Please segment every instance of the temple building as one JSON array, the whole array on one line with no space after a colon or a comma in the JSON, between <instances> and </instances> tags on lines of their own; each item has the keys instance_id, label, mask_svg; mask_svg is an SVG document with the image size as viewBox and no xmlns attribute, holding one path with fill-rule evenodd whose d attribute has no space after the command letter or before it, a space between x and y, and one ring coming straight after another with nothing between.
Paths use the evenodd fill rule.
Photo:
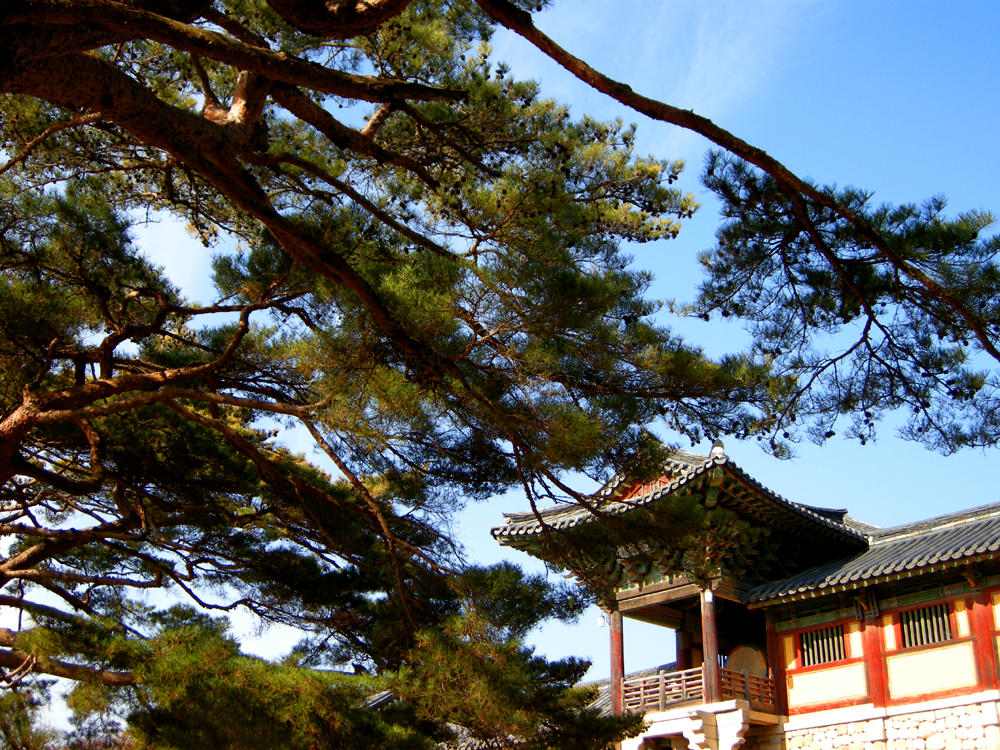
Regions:
<instances>
[{"instance_id":1,"label":"temple building","mask_svg":"<svg viewBox=\"0 0 1000 750\"><path fill-rule=\"evenodd\" d=\"M854 520L845 510L813 507L786 500L760 484L734 463L717 443L708 457L675 451L657 479L639 483L616 477L585 505L573 504L530 513L507 514L493 535L501 544L520 549L574 575L609 612L612 660L608 708L614 712L639 712L645 717L643 733L620 744L623 750L686 748L693 750L841 748L875 749L1000 748L998 649L1000 642L1000 503L888 529ZM622 621L626 617L659 625L675 645L676 662L666 667L625 675ZM667 655L649 654L651 665Z\"/></svg>"}]
</instances>

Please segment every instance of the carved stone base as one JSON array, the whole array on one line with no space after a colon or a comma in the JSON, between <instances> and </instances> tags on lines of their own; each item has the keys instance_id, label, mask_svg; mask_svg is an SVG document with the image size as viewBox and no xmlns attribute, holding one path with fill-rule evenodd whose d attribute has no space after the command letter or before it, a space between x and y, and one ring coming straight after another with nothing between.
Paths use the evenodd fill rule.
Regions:
<instances>
[{"instance_id":1,"label":"carved stone base","mask_svg":"<svg viewBox=\"0 0 1000 750\"><path fill-rule=\"evenodd\" d=\"M646 714L647 727L640 736L624 741L621 745L622 750L651 750L655 748L669 747L673 750L734 750L744 743L744 735L749 726L749 707L744 701L727 701L722 703L702 705L695 707Z\"/></svg>"}]
</instances>

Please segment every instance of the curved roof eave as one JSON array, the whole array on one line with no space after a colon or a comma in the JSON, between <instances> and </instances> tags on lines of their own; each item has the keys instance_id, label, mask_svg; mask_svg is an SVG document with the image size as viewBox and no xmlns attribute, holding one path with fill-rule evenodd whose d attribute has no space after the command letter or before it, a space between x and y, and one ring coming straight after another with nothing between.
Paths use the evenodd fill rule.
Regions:
<instances>
[{"instance_id":1,"label":"curved roof eave","mask_svg":"<svg viewBox=\"0 0 1000 750\"><path fill-rule=\"evenodd\" d=\"M630 497L627 501L614 499L614 495L623 493L624 479L618 475L591 497L597 513L579 504L553 507L539 512L504 513L504 525L492 529L492 535L502 544L516 545L520 539L540 534L547 528L562 530L599 520L602 515L619 515L649 504L665 496L683 489L698 481L706 473L717 466L777 507L821 528L855 542L867 542L868 536L859 528L841 519L846 518L846 511L812 507L788 500L769 489L751 476L720 451L706 457L679 451L663 468L673 474L667 483L637 497Z\"/></svg>"}]
</instances>

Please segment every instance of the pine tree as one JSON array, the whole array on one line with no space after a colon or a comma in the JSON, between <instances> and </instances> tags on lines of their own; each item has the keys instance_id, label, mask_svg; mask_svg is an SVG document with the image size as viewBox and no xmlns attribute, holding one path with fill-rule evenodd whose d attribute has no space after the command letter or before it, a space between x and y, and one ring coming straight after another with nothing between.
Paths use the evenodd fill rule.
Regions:
<instances>
[{"instance_id":1,"label":"pine tree","mask_svg":"<svg viewBox=\"0 0 1000 750\"><path fill-rule=\"evenodd\" d=\"M302 0L13 0L0 7L0 145L7 161L0 171L0 531L13 542L0 565L0 603L25 614L24 629L0 632L0 667L74 679L80 719L118 712L137 746L348 747L374 738L419 748L447 737L455 725L476 738L599 747L635 725L582 712L587 696L569 689L585 668L580 662L546 663L520 645L527 628L545 614L572 618L584 604L577 595L509 569L470 567L452 539L447 521L461 504L519 486L531 502L582 498L566 476L652 469L664 456L646 428L657 419L684 438L729 434L778 435L847 408L868 420L898 402L956 418L940 445L993 442L996 426L953 405L991 406L993 391L962 359L962 346L996 359L994 244L978 240L988 216L942 222L939 208L870 212L859 197L816 188L703 118L639 96L570 56L532 26L527 3L378 0L364 4ZM758 350L714 360L654 323L646 275L633 269L619 245L673 237L696 203L674 185L682 165L635 154L633 129L570 114L490 60L487 42L496 23L513 29L592 85L641 112L703 133L747 163L723 160L705 179L731 203L700 308L763 320L777 310L808 337L843 321L877 320L881 304L913 314L910 348L872 381L802 391L803 377L823 378L824 359L774 356L780 332L763 330ZM216 250L214 300L191 300L168 282L130 240L130 227L150 210L168 213ZM304 640L285 665L246 658L211 613L237 609L304 630ZM800 309L783 301L781 276L754 277L744 244L795 236L792 263L818 301ZM308 437L330 471L288 449L275 435L293 427ZM974 260L978 286L958 295L968 278L955 269ZM933 261L897 244L902 233L932 253ZM199 607L197 612L171 608L173 594ZM278 734L244 732L259 721Z\"/></svg>"}]
</instances>

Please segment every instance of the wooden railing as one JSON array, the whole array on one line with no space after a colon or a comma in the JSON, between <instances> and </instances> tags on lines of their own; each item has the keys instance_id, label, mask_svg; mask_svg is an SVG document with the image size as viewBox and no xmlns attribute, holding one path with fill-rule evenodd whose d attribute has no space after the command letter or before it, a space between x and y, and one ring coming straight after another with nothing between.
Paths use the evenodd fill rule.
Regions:
<instances>
[{"instance_id":1,"label":"wooden railing","mask_svg":"<svg viewBox=\"0 0 1000 750\"><path fill-rule=\"evenodd\" d=\"M664 709L670 704L703 699L704 678L702 668L696 668L669 672L661 670L655 675L623 680L623 707L626 712L634 712L655 709Z\"/></svg>"},{"instance_id":2,"label":"wooden railing","mask_svg":"<svg viewBox=\"0 0 1000 750\"><path fill-rule=\"evenodd\" d=\"M704 701L704 678L703 667L669 672L661 670L658 674L637 678L627 678L623 680L623 707L626 712L637 712L653 710L663 710L671 705L692 701ZM720 686L723 699L740 699L768 706L775 706L775 693L773 679L720 668Z\"/></svg>"},{"instance_id":3,"label":"wooden railing","mask_svg":"<svg viewBox=\"0 0 1000 750\"><path fill-rule=\"evenodd\" d=\"M720 682L722 697L729 699L742 699L752 702L775 706L775 692L774 683L771 678L749 675L744 671L735 671L722 668L720 671L721 675Z\"/></svg>"}]
</instances>

